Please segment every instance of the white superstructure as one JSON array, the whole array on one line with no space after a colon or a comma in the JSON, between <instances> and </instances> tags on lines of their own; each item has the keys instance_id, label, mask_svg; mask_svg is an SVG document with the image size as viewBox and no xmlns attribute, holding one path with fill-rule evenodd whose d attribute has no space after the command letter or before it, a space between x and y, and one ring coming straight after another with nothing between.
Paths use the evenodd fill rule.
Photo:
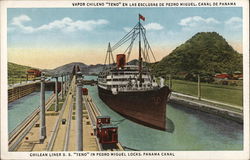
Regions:
<instances>
[{"instance_id":1,"label":"white superstructure","mask_svg":"<svg viewBox=\"0 0 250 160\"><path fill-rule=\"evenodd\" d=\"M139 75L138 66L134 65L127 65L122 68L111 67L100 73L98 79L98 83L99 87L104 88L102 89L110 90L114 93L125 91L123 92L143 90L151 90L159 87L156 81L155 77L151 77L149 70L146 70L146 68L143 68L142 77L142 83L140 87L139 82Z\"/></svg>"}]
</instances>

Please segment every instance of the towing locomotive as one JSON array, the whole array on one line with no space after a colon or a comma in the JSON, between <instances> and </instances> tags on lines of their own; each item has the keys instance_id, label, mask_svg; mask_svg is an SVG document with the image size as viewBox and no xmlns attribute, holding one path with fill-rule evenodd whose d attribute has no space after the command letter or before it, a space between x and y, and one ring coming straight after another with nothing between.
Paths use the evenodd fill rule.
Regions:
<instances>
[{"instance_id":1,"label":"towing locomotive","mask_svg":"<svg viewBox=\"0 0 250 160\"><path fill-rule=\"evenodd\" d=\"M96 119L96 134L100 144L104 144L114 145L118 143L118 127L116 125L112 124L109 116L97 116Z\"/></svg>"}]
</instances>

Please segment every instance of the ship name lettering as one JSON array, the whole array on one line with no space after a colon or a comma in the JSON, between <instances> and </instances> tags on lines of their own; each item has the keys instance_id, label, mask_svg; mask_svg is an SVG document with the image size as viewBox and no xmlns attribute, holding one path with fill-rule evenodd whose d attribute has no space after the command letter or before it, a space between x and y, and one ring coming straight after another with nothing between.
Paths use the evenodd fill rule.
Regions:
<instances>
[{"instance_id":1,"label":"ship name lettering","mask_svg":"<svg viewBox=\"0 0 250 160\"><path fill-rule=\"evenodd\" d=\"M153 101L155 104L159 104L161 100L161 98L159 97L153 97Z\"/></svg>"}]
</instances>

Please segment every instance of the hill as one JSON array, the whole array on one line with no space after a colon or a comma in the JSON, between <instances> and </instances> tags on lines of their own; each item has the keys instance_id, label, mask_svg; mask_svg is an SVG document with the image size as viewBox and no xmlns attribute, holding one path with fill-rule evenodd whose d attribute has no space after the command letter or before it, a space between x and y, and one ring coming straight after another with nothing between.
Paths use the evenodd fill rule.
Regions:
<instances>
[{"instance_id":1,"label":"hill","mask_svg":"<svg viewBox=\"0 0 250 160\"><path fill-rule=\"evenodd\" d=\"M104 65L102 64L91 65L87 65L83 63L79 62L75 62L67 64L61 66L54 69L48 70L42 70L48 74L55 74L55 73L59 74L69 72L71 73L74 66L74 65L78 65L79 66L82 73L88 75L95 75L99 74L99 72L103 69ZM137 64L138 62L138 60L133 60L129 62L127 63L131 65L133 64Z\"/></svg>"},{"instance_id":2,"label":"hill","mask_svg":"<svg viewBox=\"0 0 250 160\"><path fill-rule=\"evenodd\" d=\"M25 76L26 78L26 71L32 68L33 67L25 66L21 65L10 62L8 62L8 77L16 77Z\"/></svg>"},{"instance_id":3,"label":"hill","mask_svg":"<svg viewBox=\"0 0 250 160\"><path fill-rule=\"evenodd\" d=\"M80 71L84 74L88 74L86 75L93 74L98 74L100 72L104 65L100 64L92 65L87 65L83 63L79 62L71 62L73 63L66 64L58 67L54 69L48 70L42 70L48 74L55 74L68 73L66 72L72 73L72 70L75 65L80 67Z\"/></svg>"},{"instance_id":4,"label":"hill","mask_svg":"<svg viewBox=\"0 0 250 160\"><path fill-rule=\"evenodd\" d=\"M154 74L158 75L175 74L180 72L193 73L197 73L214 75L216 73L221 73L223 72L232 73L235 71L242 71L243 69L242 54L240 54L231 47L228 43L222 36L215 32L202 32L198 33L188 40L183 44L179 46L171 52L168 56L164 57L161 61L152 65Z\"/></svg>"},{"instance_id":5,"label":"hill","mask_svg":"<svg viewBox=\"0 0 250 160\"><path fill-rule=\"evenodd\" d=\"M84 73L88 72L87 69L88 71L88 66L86 64L79 62L74 62L67 64L63 65L51 70L44 70L48 73L46 74L50 73L48 74L58 74L65 73L67 72L72 73L72 68L73 70L74 65L79 66L81 71Z\"/></svg>"}]
</instances>

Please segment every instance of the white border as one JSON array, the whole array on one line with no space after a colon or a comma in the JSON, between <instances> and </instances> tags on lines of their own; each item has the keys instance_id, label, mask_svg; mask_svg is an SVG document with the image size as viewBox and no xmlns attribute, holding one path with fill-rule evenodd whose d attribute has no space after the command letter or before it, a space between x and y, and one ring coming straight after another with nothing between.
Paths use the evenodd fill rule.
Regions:
<instances>
[{"instance_id":1,"label":"white border","mask_svg":"<svg viewBox=\"0 0 250 160\"><path fill-rule=\"evenodd\" d=\"M238 159L236 160L245 159L249 159L249 93L249 14L249 4L248 0L244 0L236 1L238 0L227 1L223 0L219 1L211 1L207 0L206 2L235 2L238 4L234 7L243 7L243 51L244 81L243 79L244 87L244 138L243 151L170 151L158 152L161 153L173 153L176 155L173 157L169 156L165 157L149 157L151 156L143 157L144 156L136 157L131 156L121 157L109 157L101 156L89 157L91 156L83 157L41 157L29 157L30 152L8 152L8 136L6 131L7 129L7 112L8 110L6 106L8 106L7 101L7 35L7 8L73 8L80 8L78 7L73 7L71 2L112 2L110 1L1 1L1 96L0 94L1 102L1 147L1 155L0 159L66 159L193 159ZM164 3L184 2L193 2L197 3L198 1L156 1ZM136 2L134 1L111 1L114 2ZM126 151L126 154L133 153L133 152ZM50 152L36 152L39 153L52 153ZM139 2L151 2L149 1L136 1ZM205 1L200 0L199 2L204 2ZM68 151L63 153L69 153Z\"/></svg>"}]
</instances>

